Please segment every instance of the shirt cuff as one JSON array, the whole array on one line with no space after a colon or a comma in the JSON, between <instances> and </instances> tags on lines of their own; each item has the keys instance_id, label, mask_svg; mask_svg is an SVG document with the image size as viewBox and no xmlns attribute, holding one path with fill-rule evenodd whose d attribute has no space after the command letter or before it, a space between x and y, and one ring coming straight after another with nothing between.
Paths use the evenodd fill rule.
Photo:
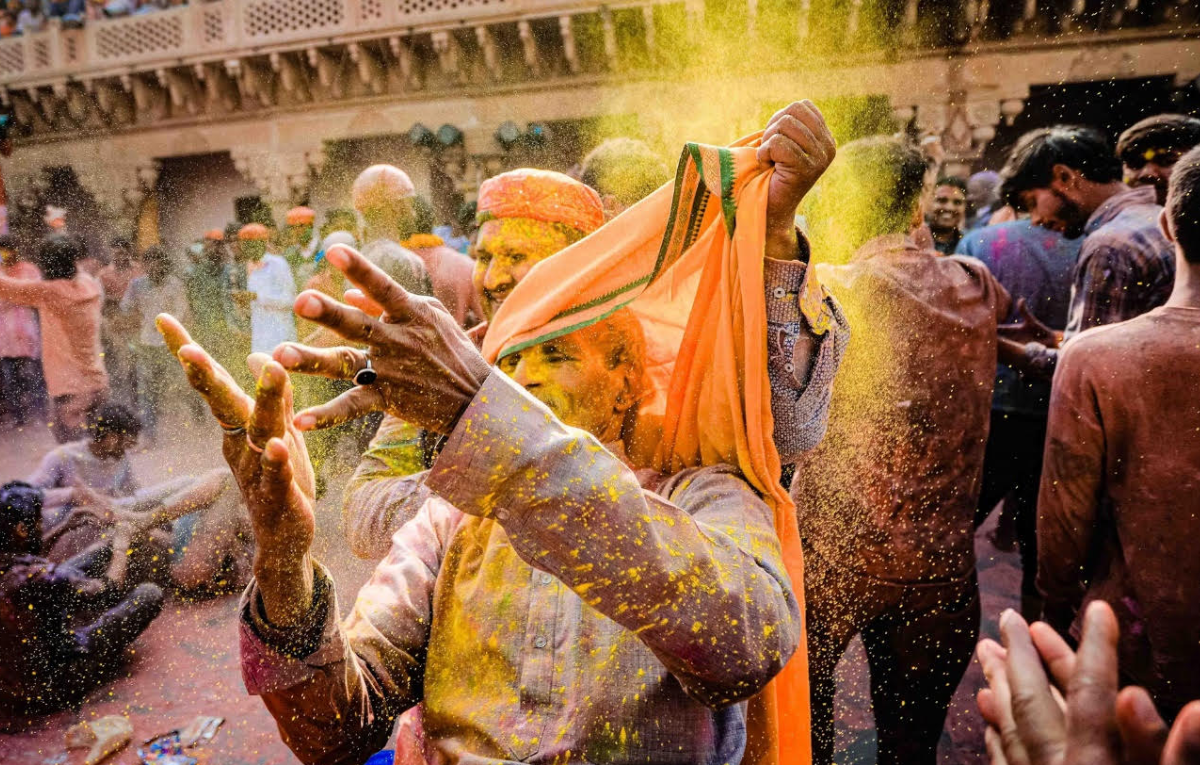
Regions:
<instances>
[{"instance_id":1,"label":"shirt cuff","mask_svg":"<svg viewBox=\"0 0 1200 765\"><path fill-rule=\"evenodd\" d=\"M312 607L299 624L283 629L267 622L256 580L251 581L239 604L241 615L239 630L243 683L252 696L286 689L306 681L320 668L344 659L345 643L337 618L338 610L332 581L323 566L314 563L314 590Z\"/></svg>"},{"instance_id":2,"label":"shirt cuff","mask_svg":"<svg viewBox=\"0 0 1200 765\"><path fill-rule=\"evenodd\" d=\"M764 261L764 280L767 296L767 318L769 323L799 323L802 318L799 297L803 289L808 269L808 264L800 261L785 261L767 258Z\"/></svg>"},{"instance_id":3,"label":"shirt cuff","mask_svg":"<svg viewBox=\"0 0 1200 765\"><path fill-rule=\"evenodd\" d=\"M504 521L509 520L509 512L500 507L503 485L525 466L537 459L537 443L555 421L550 411L502 372L493 369L447 439L444 448L431 467L425 485L464 513Z\"/></svg>"}]
</instances>

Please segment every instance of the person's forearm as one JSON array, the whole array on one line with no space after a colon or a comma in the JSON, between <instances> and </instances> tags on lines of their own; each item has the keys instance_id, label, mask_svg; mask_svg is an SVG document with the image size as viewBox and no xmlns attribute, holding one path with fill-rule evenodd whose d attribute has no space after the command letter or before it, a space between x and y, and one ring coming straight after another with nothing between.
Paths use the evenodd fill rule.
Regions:
<instances>
[{"instance_id":1,"label":"person's forearm","mask_svg":"<svg viewBox=\"0 0 1200 765\"><path fill-rule=\"evenodd\" d=\"M801 248L799 244L800 238L793 221L789 221L784 225L769 226L765 236L764 251L765 257L776 260L787 261L800 260L802 255L807 253L807 248Z\"/></svg>"},{"instance_id":2,"label":"person's forearm","mask_svg":"<svg viewBox=\"0 0 1200 765\"><path fill-rule=\"evenodd\" d=\"M254 562L254 573L262 594L262 600L266 618L274 625L285 628L299 623L310 609L314 593L313 560L306 551L300 558L289 554L273 554L259 549Z\"/></svg>"},{"instance_id":3,"label":"person's forearm","mask_svg":"<svg viewBox=\"0 0 1200 765\"><path fill-rule=\"evenodd\" d=\"M196 478L194 483L168 496L148 513L148 520L143 529L174 521L184 516L212 505L228 487L232 477L227 470L213 470Z\"/></svg>"},{"instance_id":4,"label":"person's forearm","mask_svg":"<svg viewBox=\"0 0 1200 765\"><path fill-rule=\"evenodd\" d=\"M802 262L786 262L767 260L763 269L767 319L767 344L774 440L782 465L794 463L803 452L819 444L826 430L834 380L850 336L850 328L840 308L812 279L816 278L811 266Z\"/></svg>"},{"instance_id":5,"label":"person's forearm","mask_svg":"<svg viewBox=\"0 0 1200 765\"><path fill-rule=\"evenodd\" d=\"M779 670L794 651L799 632L798 608L787 578L767 506L740 480L728 475L691 487L697 517L643 490L633 472L586 433L562 425L547 409L502 375L494 374L485 384L431 470L426 484L464 512L494 518L504 527L515 550L531 565L553 574L599 611L636 634L695 696L716 707L753 695Z\"/></svg>"},{"instance_id":6,"label":"person's forearm","mask_svg":"<svg viewBox=\"0 0 1200 765\"><path fill-rule=\"evenodd\" d=\"M343 499L343 520L348 542L353 553L362 559L380 560L391 547L391 535L402 525L413 518L422 505L432 494L424 482L426 474L420 461L421 446L418 438L415 443L406 438L400 440L399 430L406 424L388 415L347 485ZM390 439L388 434L394 434L397 439Z\"/></svg>"}]
</instances>

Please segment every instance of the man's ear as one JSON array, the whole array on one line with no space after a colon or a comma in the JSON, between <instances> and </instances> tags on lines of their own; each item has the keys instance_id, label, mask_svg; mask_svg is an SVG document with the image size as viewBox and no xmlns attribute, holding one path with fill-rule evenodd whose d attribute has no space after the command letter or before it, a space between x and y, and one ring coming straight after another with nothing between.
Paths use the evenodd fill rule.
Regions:
<instances>
[{"instance_id":1,"label":"man's ear","mask_svg":"<svg viewBox=\"0 0 1200 765\"><path fill-rule=\"evenodd\" d=\"M1059 163L1054 165L1051 172L1051 180L1052 184L1056 182L1064 187L1071 188L1076 184L1080 176L1078 171L1063 164Z\"/></svg>"},{"instance_id":2,"label":"man's ear","mask_svg":"<svg viewBox=\"0 0 1200 765\"><path fill-rule=\"evenodd\" d=\"M1175 238L1170 219L1166 207L1160 211L1158 219L1159 227L1169 242L1173 244L1175 243Z\"/></svg>"},{"instance_id":3,"label":"man's ear","mask_svg":"<svg viewBox=\"0 0 1200 765\"><path fill-rule=\"evenodd\" d=\"M614 411L622 414L626 413L636 404L641 392L641 380L635 379L635 364L623 363L622 385L614 402Z\"/></svg>"},{"instance_id":4,"label":"man's ear","mask_svg":"<svg viewBox=\"0 0 1200 765\"><path fill-rule=\"evenodd\" d=\"M14 529L14 533L17 539L23 541L29 538L31 531L27 523L23 521L17 524Z\"/></svg>"}]
</instances>

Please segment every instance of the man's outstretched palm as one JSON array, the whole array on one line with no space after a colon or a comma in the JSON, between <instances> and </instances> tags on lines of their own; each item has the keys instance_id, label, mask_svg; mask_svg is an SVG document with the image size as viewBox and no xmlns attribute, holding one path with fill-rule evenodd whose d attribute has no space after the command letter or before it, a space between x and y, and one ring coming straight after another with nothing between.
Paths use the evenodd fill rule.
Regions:
<instances>
[{"instance_id":1,"label":"man's outstretched palm","mask_svg":"<svg viewBox=\"0 0 1200 765\"><path fill-rule=\"evenodd\" d=\"M306 613L312 597L312 565L308 553L314 534L315 477L302 434L293 425L293 400L290 379L282 367L264 354L254 354L247 360L259 383L253 399L240 388L231 375L191 338L181 324L169 314L161 314L156 322L171 351L179 360L193 388L203 396L225 433L223 452L246 501L256 541L255 570L268 620L281 626L293 623Z\"/></svg>"}]
</instances>

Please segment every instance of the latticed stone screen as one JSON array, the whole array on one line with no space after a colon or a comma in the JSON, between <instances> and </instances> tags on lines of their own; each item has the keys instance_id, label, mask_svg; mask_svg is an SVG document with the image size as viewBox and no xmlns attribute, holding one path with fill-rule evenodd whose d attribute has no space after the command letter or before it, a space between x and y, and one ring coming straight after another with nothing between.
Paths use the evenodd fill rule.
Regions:
<instances>
[{"instance_id":1,"label":"latticed stone screen","mask_svg":"<svg viewBox=\"0 0 1200 765\"><path fill-rule=\"evenodd\" d=\"M50 67L52 62L52 56L48 40L35 38L32 42L32 49L33 67L36 69L46 69Z\"/></svg>"},{"instance_id":2,"label":"latticed stone screen","mask_svg":"<svg viewBox=\"0 0 1200 765\"><path fill-rule=\"evenodd\" d=\"M202 19L202 32L205 45L213 45L221 43L225 38L225 21L222 7L213 7L204 9Z\"/></svg>"},{"instance_id":3,"label":"latticed stone screen","mask_svg":"<svg viewBox=\"0 0 1200 765\"><path fill-rule=\"evenodd\" d=\"M243 6L244 32L247 37L261 37L284 33L328 27L337 27L343 24L345 13L345 0L261 0L257 2L245 2Z\"/></svg>"},{"instance_id":4,"label":"latticed stone screen","mask_svg":"<svg viewBox=\"0 0 1200 765\"><path fill-rule=\"evenodd\" d=\"M361 0L360 5L361 21L365 22L369 22L381 20L384 16L385 10L384 0Z\"/></svg>"},{"instance_id":5,"label":"latticed stone screen","mask_svg":"<svg viewBox=\"0 0 1200 765\"><path fill-rule=\"evenodd\" d=\"M101 59L115 59L179 49L184 43L182 18L177 14L164 14L160 16L149 15L135 17L127 21L112 21L95 25L95 41L96 55Z\"/></svg>"},{"instance_id":6,"label":"latticed stone screen","mask_svg":"<svg viewBox=\"0 0 1200 765\"><path fill-rule=\"evenodd\" d=\"M452 12L457 11L464 11L475 8L505 6L506 0L399 0L399 9L402 16Z\"/></svg>"},{"instance_id":7,"label":"latticed stone screen","mask_svg":"<svg viewBox=\"0 0 1200 765\"><path fill-rule=\"evenodd\" d=\"M0 76L18 75L25 70L25 47L23 39L11 39L0 42Z\"/></svg>"}]
</instances>

